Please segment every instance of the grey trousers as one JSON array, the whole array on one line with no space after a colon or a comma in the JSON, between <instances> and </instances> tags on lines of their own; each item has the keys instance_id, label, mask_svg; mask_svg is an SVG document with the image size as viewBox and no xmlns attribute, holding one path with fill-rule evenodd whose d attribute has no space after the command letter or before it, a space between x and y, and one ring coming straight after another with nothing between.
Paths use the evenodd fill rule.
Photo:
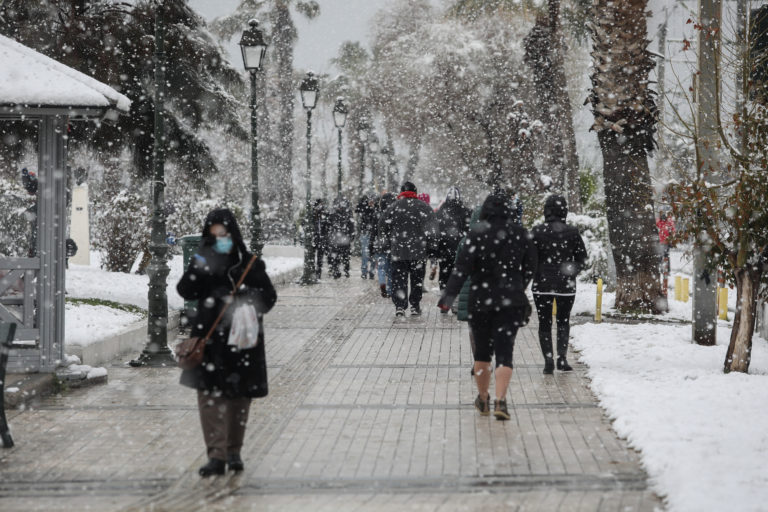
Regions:
<instances>
[{"instance_id":1,"label":"grey trousers","mask_svg":"<svg viewBox=\"0 0 768 512\"><path fill-rule=\"evenodd\" d=\"M226 460L228 455L239 455L242 447L250 406L251 398L228 399L220 396L215 396L204 391L198 390L198 405L202 429L208 457L222 460Z\"/></svg>"}]
</instances>

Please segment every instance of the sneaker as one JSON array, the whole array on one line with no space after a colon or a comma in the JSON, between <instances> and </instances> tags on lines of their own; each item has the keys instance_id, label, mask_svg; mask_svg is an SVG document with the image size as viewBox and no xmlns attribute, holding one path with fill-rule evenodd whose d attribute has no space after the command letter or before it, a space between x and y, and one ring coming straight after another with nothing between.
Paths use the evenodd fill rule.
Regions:
<instances>
[{"instance_id":1,"label":"sneaker","mask_svg":"<svg viewBox=\"0 0 768 512\"><path fill-rule=\"evenodd\" d=\"M421 316L421 311L420 307L418 307L412 306L410 310L412 316Z\"/></svg>"},{"instance_id":2,"label":"sneaker","mask_svg":"<svg viewBox=\"0 0 768 512\"><path fill-rule=\"evenodd\" d=\"M489 399L483 400L479 394L478 395L474 403L475 408L478 410L481 416L488 416L490 413Z\"/></svg>"},{"instance_id":3,"label":"sneaker","mask_svg":"<svg viewBox=\"0 0 768 512\"><path fill-rule=\"evenodd\" d=\"M395 312L396 317L404 317L405 311L402 309L396 309L396 314Z\"/></svg>"},{"instance_id":4,"label":"sneaker","mask_svg":"<svg viewBox=\"0 0 768 512\"><path fill-rule=\"evenodd\" d=\"M374 275L373 273L369 273L368 275L368 279L372 280L374 279Z\"/></svg>"},{"instance_id":5,"label":"sneaker","mask_svg":"<svg viewBox=\"0 0 768 512\"><path fill-rule=\"evenodd\" d=\"M509 420L511 417L508 411L507 406L506 400L494 400L494 415L497 420Z\"/></svg>"},{"instance_id":6,"label":"sneaker","mask_svg":"<svg viewBox=\"0 0 768 512\"><path fill-rule=\"evenodd\" d=\"M543 374L548 375L550 375L554 373L555 364L552 358L546 358L545 361L544 369L543 370Z\"/></svg>"}]
</instances>

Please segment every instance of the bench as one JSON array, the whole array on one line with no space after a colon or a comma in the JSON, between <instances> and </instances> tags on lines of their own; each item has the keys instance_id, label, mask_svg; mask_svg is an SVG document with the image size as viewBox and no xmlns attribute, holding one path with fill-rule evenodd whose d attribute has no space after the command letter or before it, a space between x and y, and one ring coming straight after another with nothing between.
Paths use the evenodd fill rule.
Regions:
<instances>
[{"instance_id":1,"label":"bench","mask_svg":"<svg viewBox=\"0 0 768 512\"><path fill-rule=\"evenodd\" d=\"M4 393L6 374L6 368L8 360L10 348L15 335L16 327L16 323L0 323L0 439L4 448L10 448L14 446L5 414Z\"/></svg>"}]
</instances>

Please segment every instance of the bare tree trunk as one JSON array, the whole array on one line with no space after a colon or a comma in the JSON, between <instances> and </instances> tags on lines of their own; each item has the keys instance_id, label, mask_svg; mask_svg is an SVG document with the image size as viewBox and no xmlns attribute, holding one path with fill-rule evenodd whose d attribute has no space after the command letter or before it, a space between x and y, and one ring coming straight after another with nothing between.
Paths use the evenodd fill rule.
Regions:
<instances>
[{"instance_id":1,"label":"bare tree trunk","mask_svg":"<svg viewBox=\"0 0 768 512\"><path fill-rule=\"evenodd\" d=\"M561 141L561 153L562 185L568 201L569 210L575 213L581 213L582 209L579 179L579 161L576 149L576 140L573 125L573 119L564 67L564 48L559 20L560 14L560 0L549 0L549 19L552 48L552 68L554 91L553 97L555 101L553 106L557 109L554 115L557 126L557 136Z\"/></svg>"},{"instance_id":2,"label":"bare tree trunk","mask_svg":"<svg viewBox=\"0 0 768 512\"><path fill-rule=\"evenodd\" d=\"M622 138L613 131L603 131L598 134L604 162L604 177L609 235L617 272L617 285L615 307L624 312L647 312L658 314L666 307L660 284L657 248L657 234L653 210L646 207L652 204L652 192L647 157L644 148L632 148L629 142L622 143Z\"/></svg>"},{"instance_id":3,"label":"bare tree trunk","mask_svg":"<svg viewBox=\"0 0 768 512\"><path fill-rule=\"evenodd\" d=\"M736 313L724 365L724 373L734 372L748 373L751 360L752 342L754 332L757 307L757 298L761 277L761 273L758 269L740 268L735 273L737 296Z\"/></svg>"},{"instance_id":4,"label":"bare tree trunk","mask_svg":"<svg viewBox=\"0 0 768 512\"><path fill-rule=\"evenodd\" d=\"M409 156L405 173L403 177L403 181L408 181L412 180L414 174L419 162L421 148L422 146L422 142L420 137L417 137L409 146Z\"/></svg>"}]
</instances>

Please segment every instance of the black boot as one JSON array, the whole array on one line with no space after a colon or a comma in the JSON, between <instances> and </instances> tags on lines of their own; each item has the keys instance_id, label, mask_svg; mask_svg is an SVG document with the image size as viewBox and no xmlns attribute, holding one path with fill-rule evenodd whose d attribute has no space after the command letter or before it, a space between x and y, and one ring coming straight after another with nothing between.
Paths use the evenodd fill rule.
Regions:
<instances>
[{"instance_id":1,"label":"black boot","mask_svg":"<svg viewBox=\"0 0 768 512\"><path fill-rule=\"evenodd\" d=\"M243 471L244 467L244 464L239 454L230 454L227 459L227 466L230 471L239 472Z\"/></svg>"},{"instance_id":2,"label":"black boot","mask_svg":"<svg viewBox=\"0 0 768 512\"><path fill-rule=\"evenodd\" d=\"M555 364L553 359L551 357L545 359L545 363L544 367L543 374L548 375L550 375L554 373Z\"/></svg>"},{"instance_id":3,"label":"black boot","mask_svg":"<svg viewBox=\"0 0 768 512\"><path fill-rule=\"evenodd\" d=\"M562 357L558 357L557 362L557 369L560 371L572 371L573 369L568 363L565 357L563 355Z\"/></svg>"},{"instance_id":4,"label":"black boot","mask_svg":"<svg viewBox=\"0 0 768 512\"><path fill-rule=\"evenodd\" d=\"M200 476L204 478L208 477L212 475L224 475L225 473L226 465L225 461L220 459L210 458L207 464L199 468L199 472Z\"/></svg>"}]
</instances>

